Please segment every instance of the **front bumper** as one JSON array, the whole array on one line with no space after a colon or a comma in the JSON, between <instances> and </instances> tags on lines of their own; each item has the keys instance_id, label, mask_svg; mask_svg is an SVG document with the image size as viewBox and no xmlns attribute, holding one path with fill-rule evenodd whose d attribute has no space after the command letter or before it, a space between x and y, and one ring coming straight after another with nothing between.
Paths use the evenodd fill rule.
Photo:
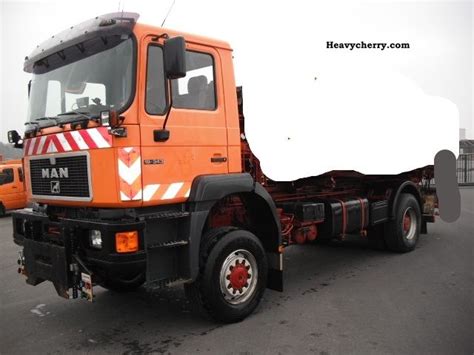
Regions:
<instances>
[{"instance_id":1,"label":"front bumper","mask_svg":"<svg viewBox=\"0 0 474 355\"><path fill-rule=\"evenodd\" d=\"M26 209L12 213L14 242L23 247L22 257L20 261L20 270L26 277L29 284L36 285L44 281L51 281L59 295L66 298L77 298L83 286L83 274L90 276L93 284L99 284L108 279L128 279L146 271L146 256L144 250L144 222L131 220L94 220L63 218L52 219L46 214ZM138 230L140 247L138 252L122 254L115 252L115 232ZM88 236L91 229L101 231L103 243L100 250L91 247Z\"/></svg>"}]
</instances>

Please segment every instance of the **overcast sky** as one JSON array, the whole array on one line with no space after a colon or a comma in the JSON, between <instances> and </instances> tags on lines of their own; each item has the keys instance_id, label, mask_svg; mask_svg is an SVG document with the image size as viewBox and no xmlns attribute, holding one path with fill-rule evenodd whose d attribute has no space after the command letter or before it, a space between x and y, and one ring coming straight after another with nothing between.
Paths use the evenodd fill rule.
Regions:
<instances>
[{"instance_id":1,"label":"overcast sky","mask_svg":"<svg viewBox=\"0 0 474 355\"><path fill-rule=\"evenodd\" d=\"M418 19L423 18L423 25L419 29L419 36L411 39L414 50L404 54L398 51L396 60L398 68L401 72L414 80L427 94L445 97L457 105L460 113L460 126L466 128L469 137L474 138L473 123L473 8L472 1L418 2L388 2L382 1L365 8L364 12L342 13L333 2L318 2L315 21L320 21L322 29L329 28L325 38L341 41L349 40L358 23L376 36L382 32L386 34L385 40L404 41L408 32L417 33ZM24 58L38 44L54 34L70 26L100 14L116 11L121 6L126 11L140 12L140 22L160 25L170 5L171 0L155 1L87 1L10 1L0 0L0 55L0 115L0 141L6 141L6 132L11 129L23 130L27 107L27 84L30 76L22 71ZM238 42L238 27L227 31L221 27L226 21L225 16L219 16L215 23L207 21L207 26L203 26L202 16L195 21L187 21L187 17L197 19L189 8L204 5L209 1L195 1L177 0L166 26L226 39L231 43ZM212 19L217 7L206 8L208 18ZM237 65L236 71L238 75L246 71L246 67ZM350 22L351 26L341 26L341 18ZM237 23L245 24L245 19L239 18ZM221 2L222 6L230 6L230 2ZM236 49L236 58L243 54ZM288 21L298 21L289 16ZM283 25L281 31L287 31Z\"/></svg>"}]
</instances>

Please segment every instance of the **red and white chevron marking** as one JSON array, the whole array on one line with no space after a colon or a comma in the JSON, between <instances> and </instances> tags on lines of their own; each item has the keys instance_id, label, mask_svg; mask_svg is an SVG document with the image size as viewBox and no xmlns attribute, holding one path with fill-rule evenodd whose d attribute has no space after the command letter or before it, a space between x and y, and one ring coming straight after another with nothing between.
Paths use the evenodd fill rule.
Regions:
<instances>
[{"instance_id":1,"label":"red and white chevron marking","mask_svg":"<svg viewBox=\"0 0 474 355\"><path fill-rule=\"evenodd\" d=\"M100 127L96 128L93 128L59 133L26 139L24 146L24 156L38 155L50 153L58 153L93 149L110 148L112 145L112 138L106 127Z\"/></svg>"},{"instance_id":2,"label":"red and white chevron marking","mask_svg":"<svg viewBox=\"0 0 474 355\"><path fill-rule=\"evenodd\" d=\"M118 148L118 169L120 180L120 195L122 201L133 201L142 199L141 162L140 151L138 147Z\"/></svg>"},{"instance_id":3,"label":"red and white chevron marking","mask_svg":"<svg viewBox=\"0 0 474 355\"><path fill-rule=\"evenodd\" d=\"M189 197L191 186L191 182L176 182L169 184L154 184L146 185L143 190L143 201L147 202L152 201L170 200L173 199L182 198L186 199Z\"/></svg>"}]
</instances>

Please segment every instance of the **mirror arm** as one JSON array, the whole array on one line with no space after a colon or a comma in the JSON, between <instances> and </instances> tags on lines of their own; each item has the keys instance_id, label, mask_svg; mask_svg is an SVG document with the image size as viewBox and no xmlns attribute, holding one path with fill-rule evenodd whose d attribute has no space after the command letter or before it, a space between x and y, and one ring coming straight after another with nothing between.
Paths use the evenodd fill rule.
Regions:
<instances>
[{"instance_id":1,"label":"mirror arm","mask_svg":"<svg viewBox=\"0 0 474 355\"><path fill-rule=\"evenodd\" d=\"M172 107L172 101L171 84L171 80L169 79L165 79L167 80L167 84L170 89L169 92L171 93L169 97L169 104L165 119L163 125L162 129L156 130L153 131L153 135L155 143L156 142L164 142L168 140L170 135L170 131L166 130L166 126Z\"/></svg>"},{"instance_id":2,"label":"mirror arm","mask_svg":"<svg viewBox=\"0 0 474 355\"><path fill-rule=\"evenodd\" d=\"M172 109L173 103L173 98L172 100L173 95L172 91L171 80L169 79L167 79L167 84L169 88L170 95L169 96L169 107L164 121L162 130L166 130L166 127L170 113Z\"/></svg>"},{"instance_id":3,"label":"mirror arm","mask_svg":"<svg viewBox=\"0 0 474 355\"><path fill-rule=\"evenodd\" d=\"M181 78L186 76L186 67L185 54L186 44L183 37L176 37L169 39L167 34L163 34L152 39L157 41L159 38L166 37L163 47L165 74L167 91L170 95L168 100L169 104L163 124L162 129L154 131L154 141L159 142L168 141L170 133L166 128L167 123L173 106L173 102L172 81L170 80Z\"/></svg>"}]
</instances>

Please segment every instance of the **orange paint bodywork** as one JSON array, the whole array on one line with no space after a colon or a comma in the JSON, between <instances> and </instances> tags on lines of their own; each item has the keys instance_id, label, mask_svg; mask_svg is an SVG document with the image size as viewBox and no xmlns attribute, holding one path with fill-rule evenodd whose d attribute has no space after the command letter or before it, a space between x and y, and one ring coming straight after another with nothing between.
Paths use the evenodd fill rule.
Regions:
<instances>
[{"instance_id":1,"label":"orange paint bodywork","mask_svg":"<svg viewBox=\"0 0 474 355\"><path fill-rule=\"evenodd\" d=\"M9 162L0 163L0 172L4 171L4 169L13 169L13 181L8 183L0 184L0 202L3 206L5 210L20 209L26 207L26 199L25 184L24 186L22 167L21 161Z\"/></svg>"},{"instance_id":2,"label":"orange paint bodywork","mask_svg":"<svg viewBox=\"0 0 474 355\"><path fill-rule=\"evenodd\" d=\"M36 198L31 194L29 167L30 156L25 152L25 171L28 200L54 205L129 208L183 202L187 199L192 182L199 175L232 173L241 172L241 155L237 100L232 61L232 51L228 44L220 41L136 23L134 34L136 41L136 77L133 101L127 110L119 115L124 117L123 125L127 130L127 137L112 136L111 147L87 150L90 161L90 176L92 188L92 201L83 201ZM170 131L170 138L164 142L155 142L153 132L163 126L165 115L150 115L145 110L146 74L148 45L163 45L163 38L156 42L152 38L166 33L171 37L178 36L185 37L187 49L212 55L215 67L215 78L217 107L213 111L172 108L166 128ZM119 159L124 159L124 149L132 149L138 152L141 163L139 180L134 181L127 187L127 182L120 177ZM70 124L62 128L56 127L42 129L37 136L56 134L71 130ZM211 157L226 158L225 162L211 162ZM159 160L161 164L144 164L144 160ZM132 197L127 200L121 192L121 187L128 191L128 195ZM97 127L98 123L90 122L88 128ZM132 168L131 163L121 167L126 170ZM53 153L58 157L65 153ZM43 154L46 158L51 154Z\"/></svg>"}]
</instances>

